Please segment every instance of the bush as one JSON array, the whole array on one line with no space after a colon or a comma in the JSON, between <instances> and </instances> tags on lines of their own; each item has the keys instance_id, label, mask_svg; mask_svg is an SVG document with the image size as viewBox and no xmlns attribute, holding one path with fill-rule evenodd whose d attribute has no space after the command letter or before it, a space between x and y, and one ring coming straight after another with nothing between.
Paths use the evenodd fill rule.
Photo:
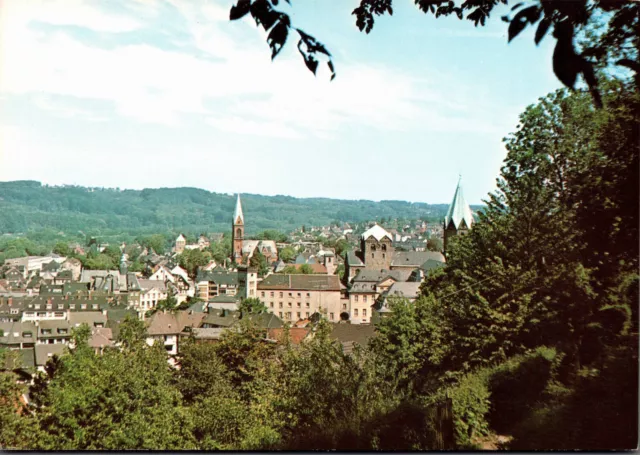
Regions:
<instances>
[{"instance_id":1,"label":"bush","mask_svg":"<svg viewBox=\"0 0 640 455\"><path fill-rule=\"evenodd\" d=\"M493 430L501 434L509 433L514 423L523 419L534 407L555 376L560 359L553 348L540 347L530 355L516 357L494 368L489 379L489 390L491 394L491 407L488 417L489 424Z\"/></svg>"},{"instance_id":2,"label":"bush","mask_svg":"<svg viewBox=\"0 0 640 455\"><path fill-rule=\"evenodd\" d=\"M608 358L600 368L583 368L573 389L557 390L553 393L549 393L513 431L514 439L509 448L517 450L543 450L547 449L570 450L616 450L636 448L638 437L638 361L636 340L631 340L632 346L608 349Z\"/></svg>"},{"instance_id":3,"label":"bush","mask_svg":"<svg viewBox=\"0 0 640 455\"><path fill-rule=\"evenodd\" d=\"M480 369L466 375L455 385L444 389L435 399L442 399L446 396L452 399L455 431L457 445L461 447L472 447L474 439L489 434L490 430L507 431L512 425L530 412L553 381L560 358L554 349L542 347L530 354L514 357L499 365Z\"/></svg>"}]
</instances>

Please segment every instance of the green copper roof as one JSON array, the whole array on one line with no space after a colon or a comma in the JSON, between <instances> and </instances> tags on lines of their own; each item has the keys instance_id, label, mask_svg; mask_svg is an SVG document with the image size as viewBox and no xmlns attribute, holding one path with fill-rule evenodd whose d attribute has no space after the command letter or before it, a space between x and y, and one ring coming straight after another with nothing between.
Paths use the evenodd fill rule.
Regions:
<instances>
[{"instance_id":1,"label":"green copper roof","mask_svg":"<svg viewBox=\"0 0 640 455\"><path fill-rule=\"evenodd\" d=\"M445 229L450 226L451 222L457 230L463 221L465 222L467 228L470 228L473 222L473 216L470 207L464 199L462 187L459 180L453 199L444 221Z\"/></svg>"}]
</instances>

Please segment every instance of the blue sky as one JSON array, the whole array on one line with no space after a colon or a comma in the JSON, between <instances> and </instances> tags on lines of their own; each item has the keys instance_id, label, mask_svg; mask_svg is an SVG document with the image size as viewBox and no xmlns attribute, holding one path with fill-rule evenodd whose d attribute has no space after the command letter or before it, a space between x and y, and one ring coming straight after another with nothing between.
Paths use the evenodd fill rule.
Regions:
<instances>
[{"instance_id":1,"label":"blue sky","mask_svg":"<svg viewBox=\"0 0 640 455\"><path fill-rule=\"evenodd\" d=\"M493 189L505 152L501 139L515 129L523 108L560 86L551 69L553 39L547 38L536 48L529 29L508 45L500 10L485 27L475 28L471 22L425 16L408 0L395 0L393 17L380 17L370 35L359 32L351 13L358 0L294 0L290 11L294 24L317 37L332 51L338 75L332 83L325 68L315 77L305 68L292 39L273 63L262 33L249 18L234 22L227 21L231 0L134 0L101 2L84 0L5 0L0 11L0 180L33 179L46 183L129 188L194 186L216 192L380 200L391 199L436 203L450 202L460 173L467 201L476 205Z\"/></svg>"}]
</instances>

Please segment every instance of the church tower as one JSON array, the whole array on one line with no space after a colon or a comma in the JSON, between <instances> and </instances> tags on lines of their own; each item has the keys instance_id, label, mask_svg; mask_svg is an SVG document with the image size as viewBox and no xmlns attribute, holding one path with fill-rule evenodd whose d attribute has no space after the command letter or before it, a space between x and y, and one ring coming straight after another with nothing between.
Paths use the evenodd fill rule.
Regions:
<instances>
[{"instance_id":1,"label":"church tower","mask_svg":"<svg viewBox=\"0 0 640 455\"><path fill-rule=\"evenodd\" d=\"M232 257L233 261L239 264L242 262L242 248L244 236L244 220L241 203L240 196L238 193L236 205L233 217L232 228Z\"/></svg>"},{"instance_id":2,"label":"church tower","mask_svg":"<svg viewBox=\"0 0 640 455\"><path fill-rule=\"evenodd\" d=\"M474 221L472 212L470 207L464 199L460 178L454 195L453 200L445 217L443 225L444 229L444 250L446 254L449 239L453 236L467 234Z\"/></svg>"}]
</instances>

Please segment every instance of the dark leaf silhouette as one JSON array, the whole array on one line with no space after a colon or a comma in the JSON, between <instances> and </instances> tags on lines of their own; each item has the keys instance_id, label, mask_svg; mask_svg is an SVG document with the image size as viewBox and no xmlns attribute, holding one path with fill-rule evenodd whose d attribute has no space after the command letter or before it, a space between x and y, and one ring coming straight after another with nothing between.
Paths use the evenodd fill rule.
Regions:
<instances>
[{"instance_id":1,"label":"dark leaf silhouette","mask_svg":"<svg viewBox=\"0 0 640 455\"><path fill-rule=\"evenodd\" d=\"M525 8L519 11L510 22L508 30L508 40L509 42L514 38L526 27L527 23L532 24L538 21L541 11L536 5Z\"/></svg>"},{"instance_id":2,"label":"dark leaf silhouette","mask_svg":"<svg viewBox=\"0 0 640 455\"><path fill-rule=\"evenodd\" d=\"M231 7L230 14L230 20L238 19L250 13L257 25L262 27L268 34L266 41L270 48L272 60L278 55L286 43L291 27L290 16L273 8L279 4L279 0L238 0L237 4ZM309 70L316 74L319 61L316 54L321 53L329 58L327 63L331 73L331 81L335 78L336 74L334 65L331 59L331 55L325 46L312 36L299 29L295 29L300 35L298 49L304 60L305 64ZM381 0L380 6L373 11L377 14L387 12L392 15L391 0ZM284 0L289 4L290 0Z\"/></svg>"},{"instance_id":3,"label":"dark leaf silhouette","mask_svg":"<svg viewBox=\"0 0 640 455\"><path fill-rule=\"evenodd\" d=\"M618 65L626 67L638 73L640 72L640 63L636 61L634 61L630 59L621 59L616 62L617 66Z\"/></svg>"},{"instance_id":4,"label":"dark leaf silhouette","mask_svg":"<svg viewBox=\"0 0 640 455\"><path fill-rule=\"evenodd\" d=\"M539 44L546 34L551 24L551 20L547 17L544 17L540 22L536 31L534 40L537 46Z\"/></svg>"},{"instance_id":5,"label":"dark leaf silhouette","mask_svg":"<svg viewBox=\"0 0 640 455\"><path fill-rule=\"evenodd\" d=\"M249 12L251 4L251 0L238 0L237 4L231 7L230 14L230 20L236 20L241 18L245 16Z\"/></svg>"},{"instance_id":6,"label":"dark leaf silhouette","mask_svg":"<svg viewBox=\"0 0 640 455\"><path fill-rule=\"evenodd\" d=\"M584 79L588 86L594 102L594 105L598 108L602 108L602 100L600 94L598 90L598 85L596 77L594 72L593 65L583 58L581 58L581 63L582 72Z\"/></svg>"},{"instance_id":7,"label":"dark leaf silhouette","mask_svg":"<svg viewBox=\"0 0 640 455\"><path fill-rule=\"evenodd\" d=\"M267 38L267 41L272 50L272 59L274 59L280 51L284 45L286 41L290 25L288 15L279 21L271 30Z\"/></svg>"},{"instance_id":8,"label":"dark leaf silhouette","mask_svg":"<svg viewBox=\"0 0 640 455\"><path fill-rule=\"evenodd\" d=\"M581 66L580 58L576 54L573 45L573 29L568 23L560 23L556 28L556 34L557 41L553 55L553 69L555 74L562 83L568 87L573 88L575 84L577 76Z\"/></svg>"},{"instance_id":9,"label":"dark leaf silhouette","mask_svg":"<svg viewBox=\"0 0 640 455\"><path fill-rule=\"evenodd\" d=\"M251 13L257 25L261 25L265 31L268 31L282 15L282 14L272 8L271 4L266 0L256 0L251 4L250 9Z\"/></svg>"}]
</instances>

